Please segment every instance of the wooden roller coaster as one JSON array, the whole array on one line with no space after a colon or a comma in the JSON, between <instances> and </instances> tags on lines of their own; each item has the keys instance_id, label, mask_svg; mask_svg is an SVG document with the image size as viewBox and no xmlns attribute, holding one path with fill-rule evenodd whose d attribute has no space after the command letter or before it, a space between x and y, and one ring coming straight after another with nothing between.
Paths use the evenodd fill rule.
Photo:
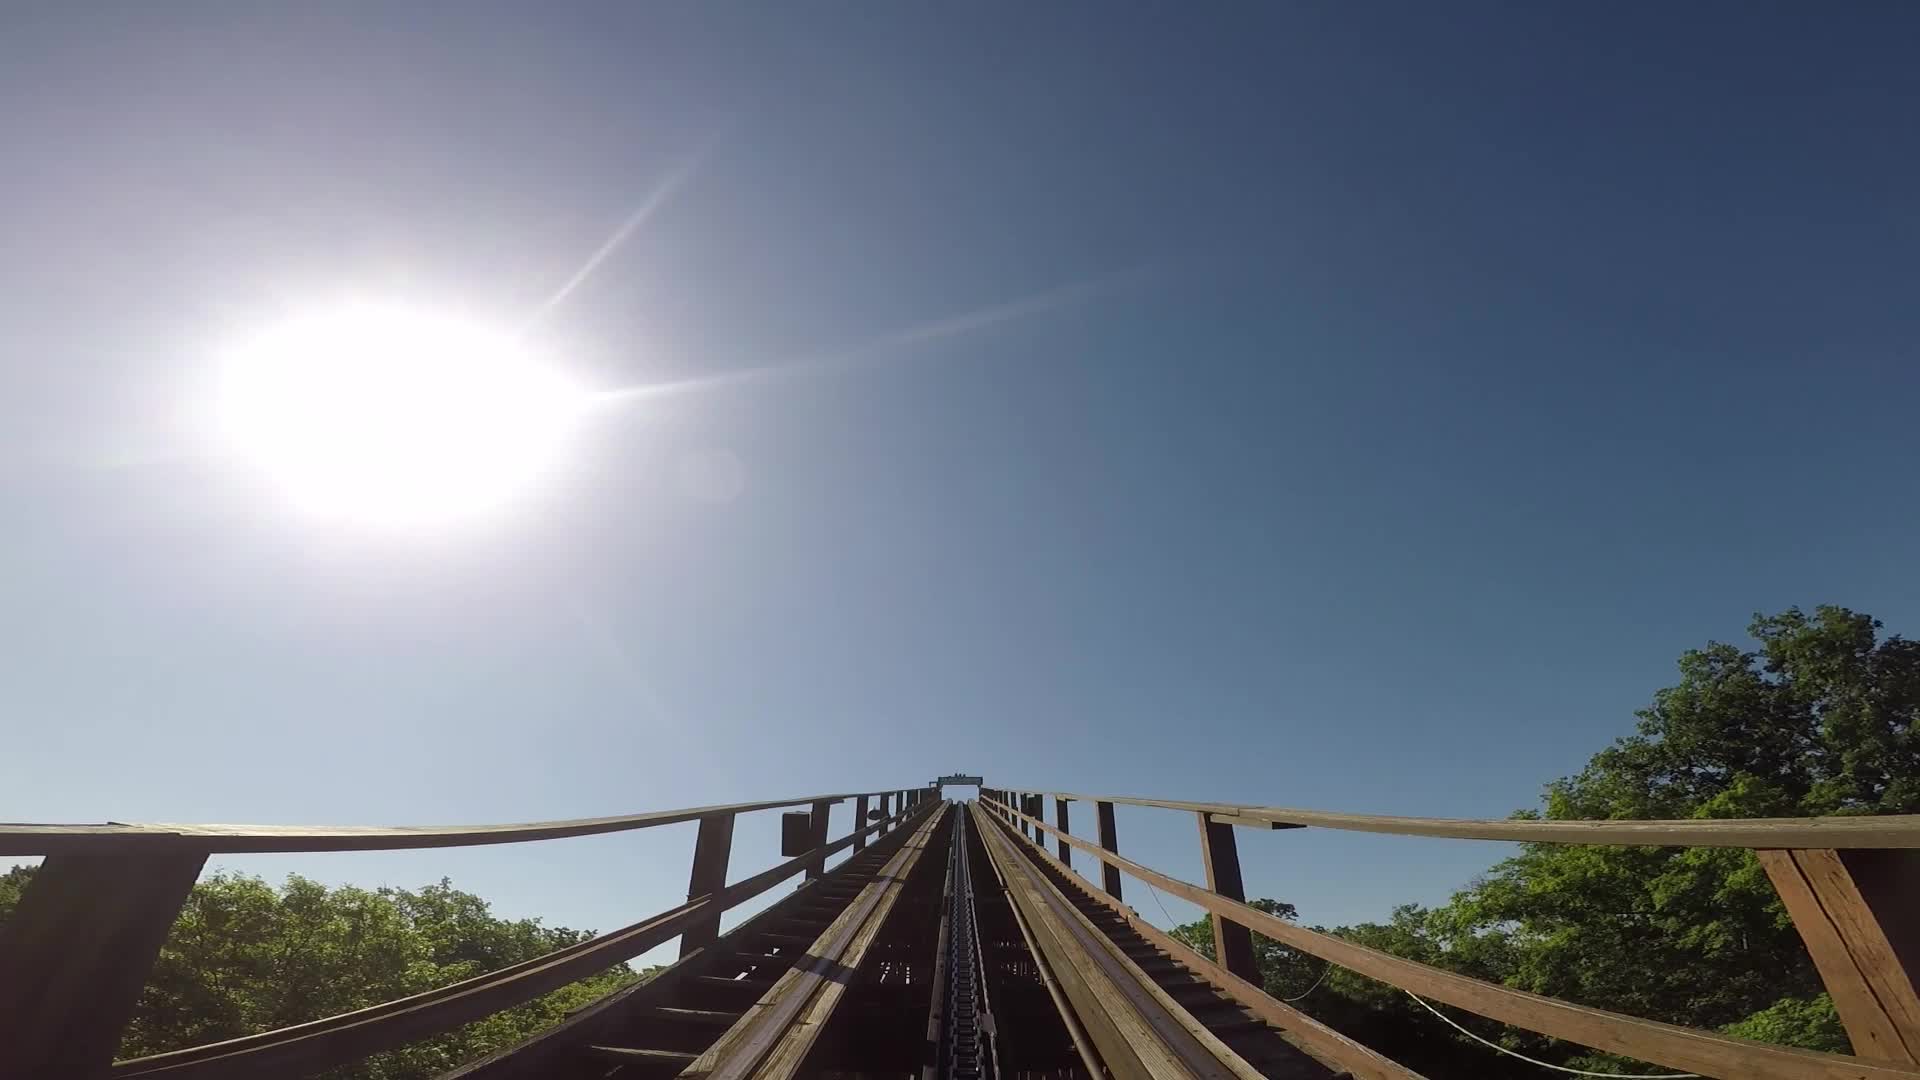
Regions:
<instances>
[{"instance_id":1,"label":"wooden roller coaster","mask_svg":"<svg viewBox=\"0 0 1920 1080\"><path fill-rule=\"evenodd\" d=\"M46 856L0 936L0 1079L152 1078L308 1077L474 1021L679 939L679 960L650 979L605 997L532 1038L447 1074L472 1080L604 1078L711 1080L916 1076L926 1080L996 1080L1000 1077L1416 1079L1417 1074L1261 991L1252 932L1372 979L1506 1024L1691 1074L1735 1080L1920 1080L1920 817L1656 821L1460 820L1371 816L1273 807L984 788L975 802L946 802L942 785L983 781L955 775L925 787L690 808L600 819L454 828L93 824L0 826L0 854ZM1462 976L1302 927L1246 904L1235 831L1308 828L1486 840L1754 849L1804 939L1856 1050L1849 1056L1785 1048L1596 1009ZM609 933L461 983L311 1023L142 1058L115 1060L113 1055L167 932L211 854L364 850L500 844L631 830L698 821L685 903ZM1116 803L1193 815L1206 881L1185 882L1119 855ZM1219 961L1198 955L1122 902L1123 876L1193 902L1211 914ZM782 863L730 882L733 827L738 814L785 809ZM798 876L801 886L723 935L721 914ZM1071 803L1094 806L1094 839L1071 833ZM829 842L831 809L852 801L852 831ZM1076 849L1101 868L1099 886L1072 869Z\"/></svg>"}]
</instances>

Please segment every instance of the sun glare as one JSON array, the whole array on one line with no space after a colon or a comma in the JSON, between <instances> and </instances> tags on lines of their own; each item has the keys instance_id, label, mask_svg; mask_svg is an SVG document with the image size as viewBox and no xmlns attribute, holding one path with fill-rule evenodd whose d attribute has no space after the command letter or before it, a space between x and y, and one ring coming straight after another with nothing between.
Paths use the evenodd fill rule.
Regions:
<instances>
[{"instance_id":1,"label":"sun glare","mask_svg":"<svg viewBox=\"0 0 1920 1080\"><path fill-rule=\"evenodd\" d=\"M217 399L218 425L231 450L266 473L286 496L307 512L382 528L433 527L495 513L532 488L556 464L564 442L588 404L588 394L510 335L455 318L402 308L359 306L294 318L248 341L227 358Z\"/></svg>"}]
</instances>

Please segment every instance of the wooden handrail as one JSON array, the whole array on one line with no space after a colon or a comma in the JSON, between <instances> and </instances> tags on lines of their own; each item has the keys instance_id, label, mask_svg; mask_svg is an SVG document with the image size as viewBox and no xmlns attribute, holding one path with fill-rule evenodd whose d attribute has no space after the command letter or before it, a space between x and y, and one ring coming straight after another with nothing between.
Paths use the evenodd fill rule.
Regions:
<instances>
[{"instance_id":1,"label":"wooden handrail","mask_svg":"<svg viewBox=\"0 0 1920 1080\"><path fill-rule=\"evenodd\" d=\"M535 841L618 832L688 822L717 814L739 813L844 800L879 792L860 792L677 809L608 817L508 824L437 826L313 826L291 825L134 823L62 824L0 824L0 856L155 853L191 850L214 854L387 850L471 846Z\"/></svg>"},{"instance_id":2,"label":"wooden handrail","mask_svg":"<svg viewBox=\"0 0 1920 1080\"><path fill-rule=\"evenodd\" d=\"M1548 998L1450 972L1304 928L1196 885L1164 874L1061 831L1003 801L994 804L1010 823L1024 823L1082 850L1110 866L1287 945L1389 985L1539 1033L1706 1076L1755 1080L1920 1080L1920 1068L1850 1056L1788 1048L1671 1025ZM1134 804L1157 805L1206 814L1210 805L1130 799Z\"/></svg>"},{"instance_id":3,"label":"wooden handrail","mask_svg":"<svg viewBox=\"0 0 1920 1080\"><path fill-rule=\"evenodd\" d=\"M153 962L205 858L214 853L404 849L508 843L618 832L698 820L702 826L687 903L642 922L449 987L287 1029L111 1065L114 1073L210 1076L303 1075L421 1038L519 1004L686 933L694 947L711 940L721 913L875 833L930 810L929 792L913 788L892 817L873 823L857 822L851 834L829 845L824 829L829 808L858 793L707 806L601 818L502 825L436 827L197 825L0 825L0 854L47 855L13 915L0 928L0 1062L0 1074L64 1079L103 1076ZM733 817L740 813L802 805L812 808L815 841L809 852L721 889Z\"/></svg>"},{"instance_id":4,"label":"wooden handrail","mask_svg":"<svg viewBox=\"0 0 1920 1080\"><path fill-rule=\"evenodd\" d=\"M235 1039L114 1063L113 1077L161 1077L200 1080L288 1073L304 1075L345 1064L510 1008L658 946L712 913L735 907L805 870L812 861L845 850L861 838L899 823L932 807L927 802L884 820L861 825L854 833L788 860L724 889L718 896L701 897L621 929L459 983L328 1018Z\"/></svg>"},{"instance_id":5,"label":"wooden handrail","mask_svg":"<svg viewBox=\"0 0 1920 1080\"><path fill-rule=\"evenodd\" d=\"M1216 823L1261 828L1304 826L1395 835L1593 845L1628 845L1768 849L1791 848L1846 849L1920 849L1920 815L1836 816L1800 818L1633 820L1452 819L1346 813L1242 804L1169 800L1059 792L1058 797L1095 803L1135 805L1207 814Z\"/></svg>"}]
</instances>

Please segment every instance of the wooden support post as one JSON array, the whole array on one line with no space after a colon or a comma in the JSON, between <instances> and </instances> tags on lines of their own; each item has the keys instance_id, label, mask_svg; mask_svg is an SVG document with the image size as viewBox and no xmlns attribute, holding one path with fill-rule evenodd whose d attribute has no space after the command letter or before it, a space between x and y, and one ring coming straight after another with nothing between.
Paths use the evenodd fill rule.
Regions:
<instances>
[{"instance_id":1,"label":"wooden support post","mask_svg":"<svg viewBox=\"0 0 1920 1080\"><path fill-rule=\"evenodd\" d=\"M1097 841L1102 848L1109 852L1117 854L1117 836L1113 803L1099 800L1096 804L1097 818ZM1117 900L1122 898L1121 877L1118 868L1102 862L1102 878L1104 891Z\"/></svg>"},{"instance_id":2,"label":"wooden support post","mask_svg":"<svg viewBox=\"0 0 1920 1080\"><path fill-rule=\"evenodd\" d=\"M692 900L702 896L716 896L725 888L735 821L735 813L721 813L700 818L689 881L687 898ZM717 904L708 915L686 929L681 936L679 954L682 958L699 949L712 944L718 938L722 912Z\"/></svg>"},{"instance_id":3,"label":"wooden support post","mask_svg":"<svg viewBox=\"0 0 1920 1080\"><path fill-rule=\"evenodd\" d=\"M1055 818L1056 828L1063 834L1070 833L1069 824L1068 799L1055 797ZM1058 858L1071 869L1071 847L1063 837L1057 841Z\"/></svg>"},{"instance_id":4,"label":"wooden support post","mask_svg":"<svg viewBox=\"0 0 1920 1080\"><path fill-rule=\"evenodd\" d=\"M89 1080L105 1076L156 958L206 860L204 852L154 855L65 855L45 858L10 917L0 927L0 1076L56 1080Z\"/></svg>"},{"instance_id":5,"label":"wooden support post","mask_svg":"<svg viewBox=\"0 0 1920 1080\"><path fill-rule=\"evenodd\" d=\"M829 801L817 801L811 804L811 829L812 849L818 851L826 845L827 841L830 810L833 803ZM806 865L804 879L809 881L823 877L825 870L825 857L823 853L816 856Z\"/></svg>"},{"instance_id":6,"label":"wooden support post","mask_svg":"<svg viewBox=\"0 0 1920 1080\"><path fill-rule=\"evenodd\" d=\"M1830 994L1857 1056L1920 1065L1920 997L1915 980L1920 974L1920 850L1830 849L1758 850L1758 856L1794 922Z\"/></svg>"},{"instance_id":7,"label":"wooden support post","mask_svg":"<svg viewBox=\"0 0 1920 1080\"><path fill-rule=\"evenodd\" d=\"M863 849L866 845L866 835L863 831L867 825L869 802L868 796L863 794L857 797L855 807L854 841L851 849L857 852Z\"/></svg>"},{"instance_id":8,"label":"wooden support post","mask_svg":"<svg viewBox=\"0 0 1920 1080\"><path fill-rule=\"evenodd\" d=\"M1233 825L1212 823L1206 811L1196 814L1198 820L1206 884L1209 890L1236 902L1245 902L1244 888ZM1211 918L1217 961L1231 973L1257 985L1262 982L1254 957L1250 932L1246 927L1214 913Z\"/></svg>"}]
</instances>

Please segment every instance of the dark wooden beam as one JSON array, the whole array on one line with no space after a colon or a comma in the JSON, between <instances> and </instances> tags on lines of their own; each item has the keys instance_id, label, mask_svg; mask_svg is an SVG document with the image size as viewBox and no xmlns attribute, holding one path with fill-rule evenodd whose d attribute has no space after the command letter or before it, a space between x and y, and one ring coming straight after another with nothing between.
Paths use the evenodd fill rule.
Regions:
<instances>
[{"instance_id":1,"label":"dark wooden beam","mask_svg":"<svg viewBox=\"0 0 1920 1080\"><path fill-rule=\"evenodd\" d=\"M1056 827L1064 834L1070 832L1069 821L1068 799L1055 797L1055 809ZM1071 846L1064 840L1057 841L1058 856L1070 869L1071 865Z\"/></svg>"},{"instance_id":2,"label":"dark wooden beam","mask_svg":"<svg viewBox=\"0 0 1920 1080\"><path fill-rule=\"evenodd\" d=\"M833 802L819 801L812 804L811 810L812 848L816 851L823 851L827 842L829 817ZM824 875L826 855L820 854L808 863L805 872L805 880L814 880ZM857 824L854 832L858 833L860 827Z\"/></svg>"},{"instance_id":3,"label":"dark wooden beam","mask_svg":"<svg viewBox=\"0 0 1920 1080\"><path fill-rule=\"evenodd\" d=\"M1100 847L1111 853L1117 854L1117 836L1113 802L1099 800L1096 804L1097 820L1097 839ZM1119 869L1111 864L1102 863L1103 890L1118 900L1122 897L1121 878Z\"/></svg>"},{"instance_id":4,"label":"dark wooden beam","mask_svg":"<svg viewBox=\"0 0 1920 1080\"><path fill-rule=\"evenodd\" d=\"M856 800L855 810L856 828L853 850L857 852L864 849L866 842L864 833L859 831L866 823L868 812L868 795L859 795Z\"/></svg>"},{"instance_id":5,"label":"dark wooden beam","mask_svg":"<svg viewBox=\"0 0 1920 1080\"><path fill-rule=\"evenodd\" d=\"M1237 902L1245 902L1244 888L1233 826L1212 822L1204 811L1197 814L1207 888L1219 895ZM1246 927L1215 912L1210 916L1217 957L1221 965L1234 975L1257 984L1261 979L1254 957L1250 932Z\"/></svg>"},{"instance_id":6,"label":"dark wooden beam","mask_svg":"<svg viewBox=\"0 0 1920 1080\"><path fill-rule=\"evenodd\" d=\"M691 901L704 896L717 895L725 889L736 814L724 813L709 816L700 820L690 875L687 898ZM722 911L716 903L709 914L690 926L681 936L679 955L684 958L694 951L713 943L718 937Z\"/></svg>"},{"instance_id":7,"label":"dark wooden beam","mask_svg":"<svg viewBox=\"0 0 1920 1080\"><path fill-rule=\"evenodd\" d=\"M90 1080L105 1075L159 952L205 862L204 851L169 854L52 856L43 861L11 916L0 927L0 1076L56 1080Z\"/></svg>"}]
</instances>

